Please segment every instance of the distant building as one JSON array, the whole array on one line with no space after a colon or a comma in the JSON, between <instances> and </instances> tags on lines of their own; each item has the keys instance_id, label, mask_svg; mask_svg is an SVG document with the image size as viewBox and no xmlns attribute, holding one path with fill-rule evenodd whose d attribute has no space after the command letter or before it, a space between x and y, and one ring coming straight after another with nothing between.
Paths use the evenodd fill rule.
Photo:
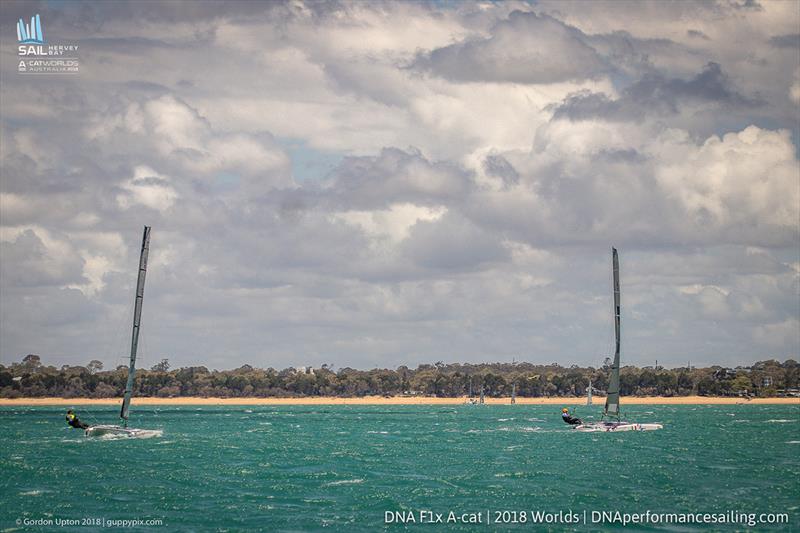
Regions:
<instances>
[{"instance_id":1,"label":"distant building","mask_svg":"<svg viewBox=\"0 0 800 533\"><path fill-rule=\"evenodd\" d=\"M737 371L731 368L720 368L714 372L713 377L718 380L722 380L733 379L736 377Z\"/></svg>"},{"instance_id":2,"label":"distant building","mask_svg":"<svg viewBox=\"0 0 800 533\"><path fill-rule=\"evenodd\" d=\"M300 366L302 367L297 367L293 368L294 373L301 374L309 374L313 375L314 373L313 367L309 366Z\"/></svg>"},{"instance_id":3,"label":"distant building","mask_svg":"<svg viewBox=\"0 0 800 533\"><path fill-rule=\"evenodd\" d=\"M772 387L773 383L772 377L768 376L764 376L762 379L762 387L766 388L768 387Z\"/></svg>"}]
</instances>

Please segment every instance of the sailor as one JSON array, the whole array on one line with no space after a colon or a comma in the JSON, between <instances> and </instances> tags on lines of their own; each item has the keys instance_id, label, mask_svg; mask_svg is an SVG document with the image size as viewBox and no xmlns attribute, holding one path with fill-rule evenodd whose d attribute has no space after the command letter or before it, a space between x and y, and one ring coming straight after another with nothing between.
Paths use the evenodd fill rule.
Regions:
<instances>
[{"instance_id":1,"label":"sailor","mask_svg":"<svg viewBox=\"0 0 800 533\"><path fill-rule=\"evenodd\" d=\"M74 428L79 429L88 429L89 425L79 420L72 409L69 409L66 414L66 420L68 424Z\"/></svg>"},{"instance_id":2,"label":"sailor","mask_svg":"<svg viewBox=\"0 0 800 533\"><path fill-rule=\"evenodd\" d=\"M578 418L571 416L568 409L566 407L562 409L562 418L565 423L572 425L579 425L583 422Z\"/></svg>"}]
</instances>

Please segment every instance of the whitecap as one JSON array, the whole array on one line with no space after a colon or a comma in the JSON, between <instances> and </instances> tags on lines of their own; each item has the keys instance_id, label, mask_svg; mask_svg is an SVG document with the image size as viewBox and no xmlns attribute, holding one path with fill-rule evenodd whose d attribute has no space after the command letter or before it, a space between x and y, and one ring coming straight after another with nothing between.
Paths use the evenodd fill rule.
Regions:
<instances>
[{"instance_id":1,"label":"whitecap","mask_svg":"<svg viewBox=\"0 0 800 533\"><path fill-rule=\"evenodd\" d=\"M351 484L359 484L364 482L364 478L356 478L358 479L342 480L334 481L326 483L325 486L331 486Z\"/></svg>"},{"instance_id":2,"label":"whitecap","mask_svg":"<svg viewBox=\"0 0 800 533\"><path fill-rule=\"evenodd\" d=\"M795 419L771 419L766 421L766 422L771 423L790 423L798 421Z\"/></svg>"},{"instance_id":3,"label":"whitecap","mask_svg":"<svg viewBox=\"0 0 800 533\"><path fill-rule=\"evenodd\" d=\"M525 473L521 472L514 472L512 473L498 473L493 476L496 477L501 477L499 478L508 477L519 477L523 475Z\"/></svg>"}]
</instances>

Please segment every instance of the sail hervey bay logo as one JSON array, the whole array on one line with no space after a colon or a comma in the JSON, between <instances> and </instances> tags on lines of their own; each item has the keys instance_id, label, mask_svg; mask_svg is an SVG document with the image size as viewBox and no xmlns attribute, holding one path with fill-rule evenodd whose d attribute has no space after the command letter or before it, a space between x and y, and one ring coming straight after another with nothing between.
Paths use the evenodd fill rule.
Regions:
<instances>
[{"instance_id":1,"label":"sail hervey bay logo","mask_svg":"<svg viewBox=\"0 0 800 533\"><path fill-rule=\"evenodd\" d=\"M24 44L45 44L44 35L42 29L40 15L38 14L31 18L30 24L26 24L21 17L17 23L17 34L19 43Z\"/></svg>"},{"instance_id":2,"label":"sail hervey bay logo","mask_svg":"<svg viewBox=\"0 0 800 533\"><path fill-rule=\"evenodd\" d=\"M79 46L72 44L46 44L40 13L31 17L29 24L21 17L16 24L16 30L18 41L18 55L21 59L18 64L18 72L28 74L69 74L78 72L79 62L77 55Z\"/></svg>"}]
</instances>

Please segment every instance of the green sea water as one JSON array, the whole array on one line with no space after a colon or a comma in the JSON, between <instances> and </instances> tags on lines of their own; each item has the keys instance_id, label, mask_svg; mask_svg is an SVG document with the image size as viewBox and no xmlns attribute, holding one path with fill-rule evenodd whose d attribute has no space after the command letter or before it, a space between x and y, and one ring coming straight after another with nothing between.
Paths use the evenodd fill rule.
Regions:
<instances>
[{"instance_id":1,"label":"green sea water","mask_svg":"<svg viewBox=\"0 0 800 533\"><path fill-rule=\"evenodd\" d=\"M629 420L664 423L662 431L617 433L577 433L560 421L559 406L333 406L139 407L133 405L131 426L163 430L163 436L146 439L90 439L65 425L62 407L0 407L0 531L89 531L115 529L138 531L462 531L601 531L623 527L619 523L592 520L592 512L657 513L787 513L789 524L628 524L626 531L800 531L800 407L787 405L688 406L631 406L624 410ZM106 406L80 408L77 413L88 422L115 423L116 408ZM446 523L451 511L460 519L481 518L481 524ZM116 520L156 520L161 522L123 527ZM550 513L551 523L534 524L535 512ZM386 519L409 514L417 521L403 524ZM602 407L579 407L578 415L596 414ZM421 524L421 519L434 519L441 513L443 523ZM57 526L73 519L81 523Z\"/></svg>"}]
</instances>

